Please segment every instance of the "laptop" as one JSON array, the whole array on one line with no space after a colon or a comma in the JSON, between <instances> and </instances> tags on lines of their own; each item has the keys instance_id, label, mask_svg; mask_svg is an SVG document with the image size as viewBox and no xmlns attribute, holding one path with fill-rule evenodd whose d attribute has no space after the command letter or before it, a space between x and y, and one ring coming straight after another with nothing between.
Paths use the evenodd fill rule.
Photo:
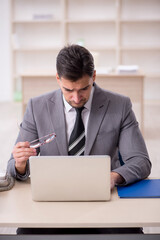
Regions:
<instances>
[{"instance_id":1,"label":"laptop","mask_svg":"<svg viewBox=\"0 0 160 240\"><path fill-rule=\"evenodd\" d=\"M110 157L107 155L92 155L88 156L36 156L30 157L30 170L32 199L35 201L106 201L110 199Z\"/></svg>"}]
</instances>

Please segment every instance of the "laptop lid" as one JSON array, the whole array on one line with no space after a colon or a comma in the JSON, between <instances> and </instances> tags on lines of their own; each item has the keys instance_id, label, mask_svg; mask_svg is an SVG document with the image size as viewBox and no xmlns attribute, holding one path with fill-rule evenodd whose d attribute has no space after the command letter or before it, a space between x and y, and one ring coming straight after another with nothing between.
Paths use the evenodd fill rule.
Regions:
<instances>
[{"instance_id":1,"label":"laptop lid","mask_svg":"<svg viewBox=\"0 0 160 240\"><path fill-rule=\"evenodd\" d=\"M36 201L105 201L110 199L110 157L105 155L106 156L98 155L92 155L88 156L40 156L30 157L31 188L32 194L32 199Z\"/></svg>"}]
</instances>

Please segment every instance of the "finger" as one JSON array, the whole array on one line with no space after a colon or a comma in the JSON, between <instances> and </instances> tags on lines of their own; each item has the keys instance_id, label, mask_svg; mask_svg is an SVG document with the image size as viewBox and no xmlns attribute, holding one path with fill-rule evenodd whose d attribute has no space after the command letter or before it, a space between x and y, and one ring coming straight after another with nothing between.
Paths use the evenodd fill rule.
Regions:
<instances>
[{"instance_id":1,"label":"finger","mask_svg":"<svg viewBox=\"0 0 160 240\"><path fill-rule=\"evenodd\" d=\"M31 154L34 153L36 153L36 149L32 148L22 148L24 147L19 148L15 147L13 150L13 153L18 153L25 152L23 153L27 152Z\"/></svg>"},{"instance_id":2,"label":"finger","mask_svg":"<svg viewBox=\"0 0 160 240\"><path fill-rule=\"evenodd\" d=\"M13 156L16 158L25 157L30 158L28 157L37 155L36 151L15 151L14 153L13 151Z\"/></svg>"},{"instance_id":3,"label":"finger","mask_svg":"<svg viewBox=\"0 0 160 240\"><path fill-rule=\"evenodd\" d=\"M12 152L13 154L14 155L18 153L25 152L27 152L31 154L35 154L36 153L36 149L28 147L27 148L23 147L17 147L17 145L15 145Z\"/></svg>"},{"instance_id":4,"label":"finger","mask_svg":"<svg viewBox=\"0 0 160 240\"><path fill-rule=\"evenodd\" d=\"M30 143L27 141L25 142L19 142L14 146L18 148L24 147L25 148L29 148L30 147Z\"/></svg>"},{"instance_id":5,"label":"finger","mask_svg":"<svg viewBox=\"0 0 160 240\"><path fill-rule=\"evenodd\" d=\"M28 160L30 156L31 157L32 156L36 156L36 154L15 154L14 157L14 159L19 160L20 158L24 158L24 160Z\"/></svg>"}]
</instances>

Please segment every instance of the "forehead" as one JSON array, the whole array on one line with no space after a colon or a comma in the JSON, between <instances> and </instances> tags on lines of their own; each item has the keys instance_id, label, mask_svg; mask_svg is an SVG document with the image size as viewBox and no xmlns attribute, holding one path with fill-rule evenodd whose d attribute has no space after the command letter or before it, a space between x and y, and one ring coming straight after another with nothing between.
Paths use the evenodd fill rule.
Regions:
<instances>
[{"instance_id":1,"label":"forehead","mask_svg":"<svg viewBox=\"0 0 160 240\"><path fill-rule=\"evenodd\" d=\"M69 89L77 89L75 90L81 89L86 87L92 83L92 78L87 75L84 76L76 81L74 82L70 80L66 79L62 77L61 80L62 87Z\"/></svg>"}]
</instances>

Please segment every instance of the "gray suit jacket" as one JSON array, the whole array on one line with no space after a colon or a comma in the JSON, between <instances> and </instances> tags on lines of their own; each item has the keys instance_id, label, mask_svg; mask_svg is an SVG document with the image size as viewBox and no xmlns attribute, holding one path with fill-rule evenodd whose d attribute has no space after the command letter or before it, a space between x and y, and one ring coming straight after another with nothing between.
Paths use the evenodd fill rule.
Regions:
<instances>
[{"instance_id":1,"label":"gray suit jacket","mask_svg":"<svg viewBox=\"0 0 160 240\"><path fill-rule=\"evenodd\" d=\"M134 114L132 110L130 99L121 95L100 89L95 83L95 89L92 102L92 106L89 119L87 133L85 149L85 155L111 155L111 169L123 176L127 184L147 177L150 173L151 165L143 138L141 134ZM31 141L46 135L52 132L56 132L56 139L50 143L42 146L36 151L42 155L68 155L67 148L67 140L65 122L64 109L61 90L60 89L53 92L31 99L28 104L23 121L20 127L20 132L16 142L23 141ZM26 179L29 175L29 163L27 163L26 175L22 176L17 173L15 169L15 161L12 155L8 163L7 171L16 178L21 180ZM121 166L117 153L117 148L120 153L124 162L124 166Z\"/></svg>"}]
</instances>

